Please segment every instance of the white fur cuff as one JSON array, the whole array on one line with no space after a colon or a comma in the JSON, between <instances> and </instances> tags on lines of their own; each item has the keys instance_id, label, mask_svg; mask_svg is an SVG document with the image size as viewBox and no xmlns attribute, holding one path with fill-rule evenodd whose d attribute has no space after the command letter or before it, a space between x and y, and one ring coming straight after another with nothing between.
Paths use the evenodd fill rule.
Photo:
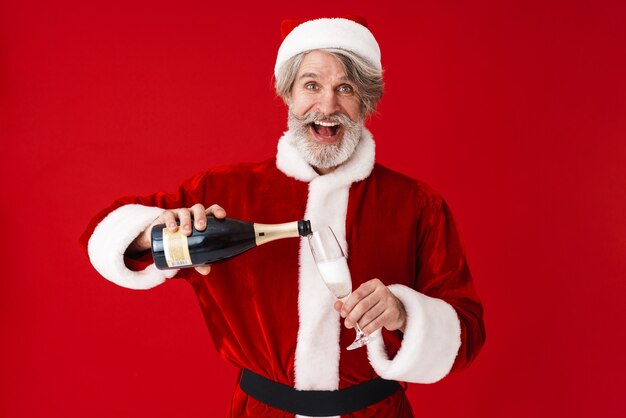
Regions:
<instances>
[{"instance_id":1,"label":"white fur cuff","mask_svg":"<svg viewBox=\"0 0 626 418\"><path fill-rule=\"evenodd\" d=\"M386 379L417 383L433 383L443 378L450 372L461 344L461 335L460 322L454 308L443 300L429 297L406 286L396 284L388 286L394 295L399 298L404 305L407 315L407 322L402 344L398 352L393 360L389 360L382 337L374 339L367 347L370 362L377 374Z\"/></svg>"},{"instance_id":2,"label":"white fur cuff","mask_svg":"<svg viewBox=\"0 0 626 418\"><path fill-rule=\"evenodd\" d=\"M88 252L92 265L103 277L120 286L132 289L148 289L163 283L166 279L174 276L178 270L168 270L164 271L158 270L153 263L142 271L132 271L127 268L124 261L124 253L135 238L162 213L165 209L134 204L130 204L121 207L112 212L97 225L88 243Z\"/></svg>"}]
</instances>

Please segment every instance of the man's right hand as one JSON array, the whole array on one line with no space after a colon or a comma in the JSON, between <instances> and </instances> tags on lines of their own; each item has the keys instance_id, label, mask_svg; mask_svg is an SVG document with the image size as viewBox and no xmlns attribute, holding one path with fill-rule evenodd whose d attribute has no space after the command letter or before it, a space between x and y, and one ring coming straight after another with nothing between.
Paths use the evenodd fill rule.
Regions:
<instances>
[{"instance_id":1,"label":"man's right hand","mask_svg":"<svg viewBox=\"0 0 626 418\"><path fill-rule=\"evenodd\" d=\"M151 231L154 225L165 224L168 230L175 233L179 227L186 236L192 235L192 217L195 228L200 231L205 230L207 223L207 215L211 215L219 219L226 218L226 212L221 206L214 204L207 208L198 203L189 208L183 208L166 210L147 227L130 245L127 251L130 253L139 253L151 249ZM210 265L196 266L195 268L199 273L205 275L209 274L211 268ZM179 220L180 226L175 222Z\"/></svg>"}]
</instances>

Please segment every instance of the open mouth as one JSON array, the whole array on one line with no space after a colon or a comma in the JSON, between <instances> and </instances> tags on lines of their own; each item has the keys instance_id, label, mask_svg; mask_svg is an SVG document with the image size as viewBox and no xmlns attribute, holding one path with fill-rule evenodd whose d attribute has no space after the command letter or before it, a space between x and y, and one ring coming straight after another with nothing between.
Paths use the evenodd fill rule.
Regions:
<instances>
[{"instance_id":1,"label":"open mouth","mask_svg":"<svg viewBox=\"0 0 626 418\"><path fill-rule=\"evenodd\" d=\"M340 130L341 126L338 122L314 121L310 125L315 135L316 139L321 142L335 142L338 138L338 134Z\"/></svg>"}]
</instances>

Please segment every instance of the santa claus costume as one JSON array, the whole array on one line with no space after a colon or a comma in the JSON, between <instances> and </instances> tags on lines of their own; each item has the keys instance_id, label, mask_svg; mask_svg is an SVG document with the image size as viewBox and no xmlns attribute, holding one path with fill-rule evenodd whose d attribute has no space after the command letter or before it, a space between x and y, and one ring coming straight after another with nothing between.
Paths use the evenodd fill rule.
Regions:
<instances>
[{"instance_id":1,"label":"santa claus costume","mask_svg":"<svg viewBox=\"0 0 626 418\"><path fill-rule=\"evenodd\" d=\"M279 140L276 158L253 164L244 164L212 169L184 182L176 193L120 198L93 219L81 239L97 272L122 287L146 290L175 277L187 280L195 291L210 333L220 356L251 376L303 394L349 393L350 388L362 388L373 381L432 383L473 361L484 341L482 311L450 211L441 196L422 183L375 163L375 143L370 133L365 129L353 156L329 174L319 175L299 154L289 131ZM345 351L354 338L354 330L346 329L333 306L336 300L320 278L305 239L281 240L255 249L226 262L214 264L206 277L191 269L157 271L149 256L134 260L125 255L128 245L165 210L191 206L197 203L221 205L234 218L270 224L308 218L313 230L325 225L331 225L347 254L354 289L370 279L379 278L405 306L407 315L405 332L381 332L363 349ZM333 46L353 50L378 63L381 56L372 34L363 25L344 19L320 19L296 27L284 41L277 62L306 50ZM235 389L230 412L232 417L292 417L296 415L367 417L412 417L412 410L401 386L389 395L357 410L307 409L303 411L277 408L239 384ZM357 43L344 33L341 46L335 41L345 25ZM302 35L307 43L299 46Z\"/></svg>"}]
</instances>

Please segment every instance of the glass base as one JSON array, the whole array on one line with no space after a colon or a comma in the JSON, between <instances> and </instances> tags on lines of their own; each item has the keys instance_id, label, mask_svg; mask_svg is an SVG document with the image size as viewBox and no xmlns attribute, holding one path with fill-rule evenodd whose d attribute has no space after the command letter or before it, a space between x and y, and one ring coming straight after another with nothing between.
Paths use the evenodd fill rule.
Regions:
<instances>
[{"instance_id":1,"label":"glass base","mask_svg":"<svg viewBox=\"0 0 626 418\"><path fill-rule=\"evenodd\" d=\"M350 351L364 346L368 344L373 338L372 336L366 336L360 329L357 324L357 328L356 330L357 334L354 342L347 347L346 349Z\"/></svg>"}]
</instances>

